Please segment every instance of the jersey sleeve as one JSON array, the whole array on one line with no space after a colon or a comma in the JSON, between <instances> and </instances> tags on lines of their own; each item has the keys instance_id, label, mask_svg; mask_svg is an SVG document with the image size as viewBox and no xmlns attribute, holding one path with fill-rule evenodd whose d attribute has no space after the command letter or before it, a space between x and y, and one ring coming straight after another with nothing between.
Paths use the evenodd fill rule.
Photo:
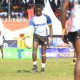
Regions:
<instances>
[{"instance_id":1,"label":"jersey sleeve","mask_svg":"<svg viewBox=\"0 0 80 80\"><path fill-rule=\"evenodd\" d=\"M52 23L51 19L48 15L44 14L43 14L47 19L47 24L51 24Z\"/></svg>"},{"instance_id":2,"label":"jersey sleeve","mask_svg":"<svg viewBox=\"0 0 80 80\"><path fill-rule=\"evenodd\" d=\"M47 24L51 24L52 22L49 16L45 16L47 17Z\"/></svg>"},{"instance_id":3,"label":"jersey sleeve","mask_svg":"<svg viewBox=\"0 0 80 80\"><path fill-rule=\"evenodd\" d=\"M29 26L34 26L33 17L30 19Z\"/></svg>"}]
</instances>

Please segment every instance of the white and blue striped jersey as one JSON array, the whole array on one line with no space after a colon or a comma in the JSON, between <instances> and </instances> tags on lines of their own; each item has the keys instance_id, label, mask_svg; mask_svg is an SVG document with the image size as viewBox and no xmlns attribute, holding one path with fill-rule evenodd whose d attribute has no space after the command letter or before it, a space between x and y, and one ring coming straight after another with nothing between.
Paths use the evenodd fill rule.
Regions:
<instances>
[{"instance_id":1,"label":"white and blue striped jersey","mask_svg":"<svg viewBox=\"0 0 80 80\"><path fill-rule=\"evenodd\" d=\"M29 26L33 26L34 28L34 33L39 35L40 36L47 36L47 30L48 24L51 24L52 22L49 16L44 14L41 15L43 16L38 16L38 18L35 14L30 20Z\"/></svg>"},{"instance_id":2,"label":"white and blue striped jersey","mask_svg":"<svg viewBox=\"0 0 80 80\"><path fill-rule=\"evenodd\" d=\"M0 46L3 44L5 37L2 35L0 35Z\"/></svg>"}]
</instances>

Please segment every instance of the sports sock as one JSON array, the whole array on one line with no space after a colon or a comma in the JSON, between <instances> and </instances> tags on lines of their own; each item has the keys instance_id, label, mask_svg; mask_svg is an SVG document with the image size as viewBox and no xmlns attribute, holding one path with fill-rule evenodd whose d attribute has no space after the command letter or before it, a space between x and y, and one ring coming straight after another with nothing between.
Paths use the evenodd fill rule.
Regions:
<instances>
[{"instance_id":1,"label":"sports sock","mask_svg":"<svg viewBox=\"0 0 80 80\"><path fill-rule=\"evenodd\" d=\"M34 60L33 65L37 65L37 61L35 61Z\"/></svg>"},{"instance_id":2,"label":"sports sock","mask_svg":"<svg viewBox=\"0 0 80 80\"><path fill-rule=\"evenodd\" d=\"M42 63L42 68L45 68L45 63Z\"/></svg>"}]
</instances>

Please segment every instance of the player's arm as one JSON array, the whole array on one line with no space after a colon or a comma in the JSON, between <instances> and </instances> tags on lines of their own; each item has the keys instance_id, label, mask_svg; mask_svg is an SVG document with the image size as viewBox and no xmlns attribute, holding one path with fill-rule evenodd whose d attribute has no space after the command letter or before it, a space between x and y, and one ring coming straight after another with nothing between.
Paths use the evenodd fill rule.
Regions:
<instances>
[{"instance_id":1,"label":"player's arm","mask_svg":"<svg viewBox=\"0 0 80 80\"><path fill-rule=\"evenodd\" d=\"M53 35L52 23L48 24L49 28L50 36L48 43L49 48L52 42L52 33Z\"/></svg>"},{"instance_id":2,"label":"player's arm","mask_svg":"<svg viewBox=\"0 0 80 80\"><path fill-rule=\"evenodd\" d=\"M30 36L32 32L33 26L34 26L33 17L30 19L29 25L29 29L27 37L31 37Z\"/></svg>"},{"instance_id":3,"label":"player's arm","mask_svg":"<svg viewBox=\"0 0 80 80\"><path fill-rule=\"evenodd\" d=\"M47 16L47 23L49 27L50 37L48 44L49 46L49 48L52 42L52 37L53 33L52 22L49 16Z\"/></svg>"},{"instance_id":4,"label":"player's arm","mask_svg":"<svg viewBox=\"0 0 80 80\"><path fill-rule=\"evenodd\" d=\"M31 33L32 33L33 27L31 24L29 27L29 29L27 37L30 37Z\"/></svg>"},{"instance_id":5,"label":"player's arm","mask_svg":"<svg viewBox=\"0 0 80 80\"><path fill-rule=\"evenodd\" d=\"M6 42L4 35L3 38L4 39L3 43Z\"/></svg>"},{"instance_id":6,"label":"player's arm","mask_svg":"<svg viewBox=\"0 0 80 80\"><path fill-rule=\"evenodd\" d=\"M23 41L26 37L29 38L32 32L33 28L33 26L29 26L29 28L27 36L25 37L24 37Z\"/></svg>"},{"instance_id":7,"label":"player's arm","mask_svg":"<svg viewBox=\"0 0 80 80\"><path fill-rule=\"evenodd\" d=\"M49 25L48 23L50 35L51 41L52 39L53 31L52 27L52 23L50 23Z\"/></svg>"},{"instance_id":8,"label":"player's arm","mask_svg":"<svg viewBox=\"0 0 80 80\"><path fill-rule=\"evenodd\" d=\"M34 24L33 22L33 18L31 18L29 24L29 28L27 36L27 38L29 38L32 32ZM26 38L25 36L24 39Z\"/></svg>"},{"instance_id":9,"label":"player's arm","mask_svg":"<svg viewBox=\"0 0 80 80\"><path fill-rule=\"evenodd\" d=\"M63 3L62 8L61 6L61 11L60 12L61 18L62 30L62 31L63 36L66 32L65 23L66 19L66 15L67 11L69 8L69 0L64 0Z\"/></svg>"}]
</instances>

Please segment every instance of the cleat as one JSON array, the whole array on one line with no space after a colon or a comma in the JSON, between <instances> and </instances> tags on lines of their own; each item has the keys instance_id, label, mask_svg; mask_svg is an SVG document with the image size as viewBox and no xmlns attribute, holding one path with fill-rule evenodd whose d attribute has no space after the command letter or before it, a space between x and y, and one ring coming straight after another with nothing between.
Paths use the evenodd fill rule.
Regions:
<instances>
[{"instance_id":1,"label":"cleat","mask_svg":"<svg viewBox=\"0 0 80 80\"><path fill-rule=\"evenodd\" d=\"M73 63L76 63L76 61L77 60L73 59Z\"/></svg>"},{"instance_id":2,"label":"cleat","mask_svg":"<svg viewBox=\"0 0 80 80\"><path fill-rule=\"evenodd\" d=\"M71 62L71 64L76 64L76 62Z\"/></svg>"},{"instance_id":3,"label":"cleat","mask_svg":"<svg viewBox=\"0 0 80 80\"><path fill-rule=\"evenodd\" d=\"M4 61L3 58L2 61Z\"/></svg>"},{"instance_id":4,"label":"cleat","mask_svg":"<svg viewBox=\"0 0 80 80\"><path fill-rule=\"evenodd\" d=\"M41 68L41 73L45 73L44 68Z\"/></svg>"},{"instance_id":5,"label":"cleat","mask_svg":"<svg viewBox=\"0 0 80 80\"><path fill-rule=\"evenodd\" d=\"M33 68L31 71L31 73L34 73L38 71L37 68L37 66L35 64Z\"/></svg>"}]
</instances>

